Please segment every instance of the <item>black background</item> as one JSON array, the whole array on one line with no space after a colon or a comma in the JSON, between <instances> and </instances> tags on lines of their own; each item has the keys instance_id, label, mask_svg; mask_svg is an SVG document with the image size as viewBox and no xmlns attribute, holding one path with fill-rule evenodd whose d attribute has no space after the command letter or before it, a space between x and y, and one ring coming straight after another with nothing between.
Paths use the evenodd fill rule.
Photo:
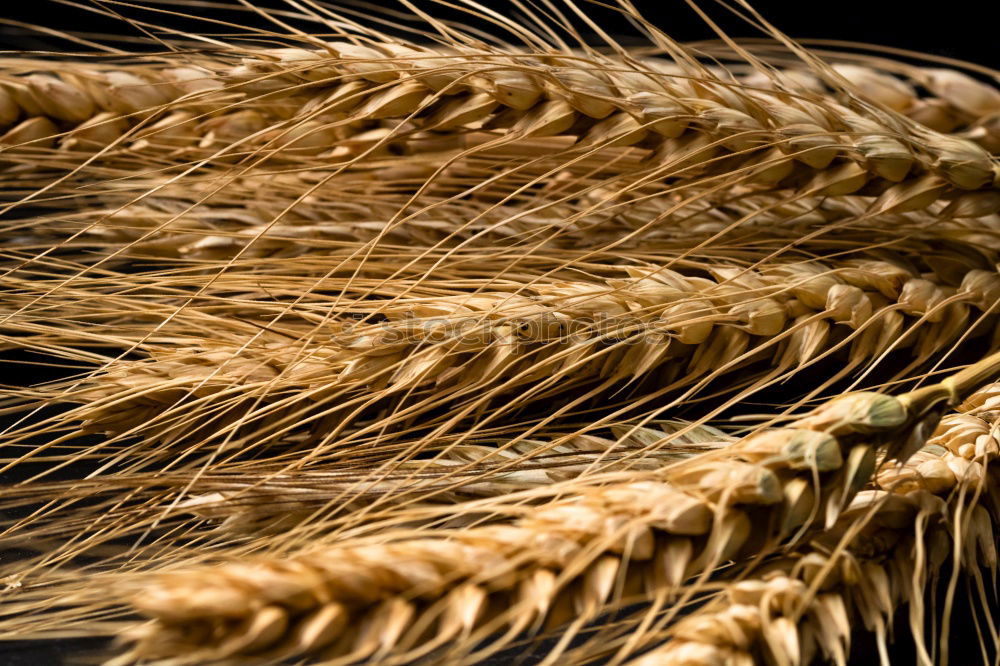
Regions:
<instances>
[{"instance_id":1,"label":"black background","mask_svg":"<svg viewBox=\"0 0 1000 666\"><path fill-rule=\"evenodd\" d=\"M930 3L902 0L831 0L827 2L781 2L772 0L751 3L759 12L786 34L799 39L834 39L885 45L967 60L991 67L1000 67L1000 44L995 13L998 4L993 0L959 0ZM0 0L0 16L8 22L36 24L55 29L139 35L136 31L116 21L55 0ZM696 40L714 36L684 0L634 0L635 5L647 19L678 40ZM59 40L32 34L27 30L10 24L0 27L0 49L58 48ZM710 0L699 0L699 5L733 37L760 37L760 32L735 18L724 4ZM627 24L612 12L579 0L578 4L597 17L602 28L617 37L630 31ZM264 25L264 20L245 11L230 12L192 7L178 11L214 18L233 19L244 25ZM435 6L426 0L416 0L420 6L432 8L435 15L447 18L461 16L457 11ZM480 4L498 9L511 16L516 14L505 0L480 0ZM103 2L104 7L127 15L153 17L131 8ZM335 1L327 3L332 7L366 12L361 3ZM263 8L288 7L280 0L255 0L254 5ZM377 5L393 10L402 10L402 5L392 0L383 0ZM78 0L79 6L102 6L102 0ZM216 0L208 4L237 6L237 0ZM143 4L143 0L131 0L135 4Z\"/></svg>"},{"instance_id":2,"label":"black background","mask_svg":"<svg viewBox=\"0 0 1000 666\"><path fill-rule=\"evenodd\" d=\"M754 7L783 32L799 40L828 39L878 44L972 62L1000 69L1000 25L990 10L997 1L958 0L923 4L904 0L832 0L825 2L755 2ZM57 37L31 30L26 24L80 33L140 36L139 32L127 24L86 11L80 7L101 6L98 0L80 0L78 8L51 0L0 0L0 50L80 50ZM635 0L635 4L647 19L679 41L714 39L714 34L684 0ZM55 641L47 642L0 643L0 666L31 666L63 663L84 658L94 644L88 641ZM978 644L967 608L959 608L953 626L952 664L979 663ZM757 29L739 20L722 3L701 0L700 5L732 37L762 37ZM629 44L636 33L615 13L590 6L583 0L578 4L596 17L603 30ZM178 7L181 11L209 18L226 20L249 26L267 27L263 19L245 11ZM162 22L193 31L226 32L210 24L172 20L126 7L106 3L102 6L133 16ZM0 384L29 384L54 377L28 376L24 366L0 361ZM878 663L873 641L864 639L856 643L851 664L860 665ZM892 650L894 663L914 663L914 654L905 635L901 635ZM458 18L460 13L424 2L420 4L442 18ZM511 6L500 0L479 0L484 4L514 16ZM279 8L286 5L279 0L255 0L259 8ZM330 6L364 12L362 5L331 1ZM383 0L380 5L397 11L403 7L392 0ZM897 617L897 630L905 633L906 616ZM236 0L217 0L214 4L238 5ZM581 25L580 32L586 36L589 31Z\"/></svg>"}]
</instances>

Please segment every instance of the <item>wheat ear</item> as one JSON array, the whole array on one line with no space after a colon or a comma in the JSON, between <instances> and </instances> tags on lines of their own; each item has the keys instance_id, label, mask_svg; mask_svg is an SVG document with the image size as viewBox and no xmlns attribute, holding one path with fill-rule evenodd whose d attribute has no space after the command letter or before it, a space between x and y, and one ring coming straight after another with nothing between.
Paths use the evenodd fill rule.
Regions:
<instances>
[{"instance_id":1,"label":"wheat ear","mask_svg":"<svg viewBox=\"0 0 1000 666\"><path fill-rule=\"evenodd\" d=\"M924 441L944 404L956 403L996 370L1000 357L993 357L943 382L897 398L876 394L854 394L833 400L783 430L773 431L664 469L655 481L596 488L586 495L537 508L513 524L466 529L447 538L423 538L360 547L336 546L315 550L284 560L231 565L169 576L134 599L137 607L156 618L137 648L139 656L198 655L195 659L216 659L273 648L294 653L327 650L346 659L368 658L409 646L421 651L407 627L419 614L416 605L438 601L441 622L432 646L473 631L490 594L518 591L514 608L524 608L521 619L550 615L549 600L558 587L549 568L573 566L581 556L588 566L572 568L587 580L581 600L590 616L607 598L626 559L672 563L659 582L666 585L740 555L749 540L755 542L748 555L759 551L743 506L771 511L773 535L787 534L823 514L830 525L873 474L879 443L892 442L887 455L904 459ZM371 631L352 632L360 610L372 625ZM691 536L707 539L696 553ZM517 622L515 634L528 625Z\"/></svg>"},{"instance_id":2,"label":"wheat ear","mask_svg":"<svg viewBox=\"0 0 1000 666\"><path fill-rule=\"evenodd\" d=\"M428 299L400 299L376 309L388 322L332 338L328 343L293 346L281 337L261 338L228 347L218 343L194 349L172 348L152 354L154 360L114 362L90 384L58 396L61 401L86 403L64 417L84 420L87 429L116 433L141 431L152 437L172 440L210 435L213 427L224 433L232 423L254 424L258 438L267 430L366 387L389 394L433 388L438 400L448 391L457 400L482 387L504 392L533 383L538 396L551 395L552 376L572 379L572 386L599 379L607 384L638 379L655 370L687 371L670 386L661 381L658 393L695 384L752 359L770 356L778 362L769 377L794 371L821 355L834 327L855 332L849 355L854 366L889 349L912 346L916 364L955 340L979 317L968 305L989 314L1000 297L1000 277L978 269L966 273L958 290L947 289L884 261L848 261L839 270L816 262L779 264L758 272L732 267L709 267L714 279L691 277L659 267L625 268L630 277L606 282L543 282L517 293L487 292ZM194 408L219 412L193 430L177 422ZM259 405L248 415L239 404ZM903 314L916 316L917 331ZM529 392L517 400L537 399Z\"/></svg>"},{"instance_id":3,"label":"wheat ear","mask_svg":"<svg viewBox=\"0 0 1000 666\"><path fill-rule=\"evenodd\" d=\"M950 565L968 570L982 588L982 573L997 574L997 537L986 499L995 497L996 473L988 465L1000 452L994 414L980 411L978 416L967 401L954 413L944 417L929 444L903 464L885 466L876 478L881 490L862 491L832 529L817 536L810 544L764 565L753 577L726 584L718 598L669 627L670 641L630 663L640 666L698 666L720 663L755 664L753 655L762 652L770 664L810 664L818 654L832 663L847 664L853 620L859 618L868 631L876 632L881 660L888 663L887 632L895 612L904 604L910 604L910 625L918 642L920 663L931 664L931 658L924 645L924 597L954 553L960 557ZM996 398L996 383L974 393L968 400L974 404ZM953 548L948 544L956 538L960 545ZM956 454L960 447L968 457Z\"/></svg>"},{"instance_id":4,"label":"wheat ear","mask_svg":"<svg viewBox=\"0 0 1000 666\"><path fill-rule=\"evenodd\" d=\"M73 124L90 109L105 108L120 115L141 117L171 106L174 100L203 105L215 95L223 95L223 107L232 105L230 91L271 100L288 90L318 99L297 118L266 132L264 127L237 121L237 150L244 151L248 140L256 138L261 148L292 156L314 155L337 143L339 126L367 119L411 118L420 129L438 130L459 119L460 124L488 117L498 103L507 109L496 117L511 139L561 134L580 120L591 128L582 134L585 145L634 144L649 136L660 137L649 150L653 164L663 164L668 172L713 158L719 151L741 153L776 144L809 168L856 171L852 187L861 188L870 176L895 184L873 206L873 210L926 207L951 187L963 190L993 189L998 170L989 154L971 141L912 126L886 112L870 113L860 104L854 110L822 98L812 100L748 89L700 74L689 78L578 57L470 52L448 55L421 48L384 44L363 47L346 43L328 43L325 52L288 49L251 55L239 66L179 75L176 70L106 71L84 65L75 77L69 62L59 76L37 75L24 84L12 76L5 82L7 98L28 112L47 110L52 116ZM35 115L0 137L2 144L38 151L52 145L57 131L48 115ZM333 90L326 101L315 92L332 85ZM97 127L109 126L117 118L109 118Z\"/></svg>"},{"instance_id":5,"label":"wheat ear","mask_svg":"<svg viewBox=\"0 0 1000 666\"><path fill-rule=\"evenodd\" d=\"M292 256L305 253L344 253L351 243L376 243L380 246L471 247L580 248L636 248L654 242L710 251L714 245L736 245L740 239L767 235L801 247L825 248L854 232L859 242L901 242L900 233L944 235L972 244L993 246L997 216L986 214L999 194L970 192L920 211L886 212L870 217L871 196L826 194L824 185L811 180L799 186L797 193L762 191L753 187L729 187L722 191L686 189L681 192L647 184L618 190L598 181L574 195L541 200L493 202L425 195L416 199L396 193L367 191L372 182L329 179L321 172L274 173L259 168L227 180L224 189L209 175L177 185L168 178L130 179L128 190L103 195L92 202L95 210L35 218L29 226L20 221L9 224L24 249L49 248L52 242L74 236L76 245L93 246L125 256L151 256L192 260ZM82 206L77 196L67 193L68 201ZM348 202L343 195L346 189L354 194ZM307 201L300 200L302 191L310 191Z\"/></svg>"}]
</instances>

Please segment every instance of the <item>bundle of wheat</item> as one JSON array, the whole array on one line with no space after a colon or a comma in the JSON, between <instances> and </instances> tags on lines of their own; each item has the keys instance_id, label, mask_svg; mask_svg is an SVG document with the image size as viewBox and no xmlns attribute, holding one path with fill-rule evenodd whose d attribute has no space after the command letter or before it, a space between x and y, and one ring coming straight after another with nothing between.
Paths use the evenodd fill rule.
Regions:
<instances>
[{"instance_id":1,"label":"bundle of wheat","mask_svg":"<svg viewBox=\"0 0 1000 666\"><path fill-rule=\"evenodd\" d=\"M887 664L893 615L906 605L921 665L946 656L955 593L963 578L988 619L979 641L985 655L998 649L985 576L997 575L1000 374L1000 92L997 74L949 60L803 48L740 0L741 13L770 40L734 41L692 3L721 41L681 45L623 0L614 7L650 45L623 47L575 2L515 3L520 20L471 0L458 3L477 27L438 18L406 0L403 14L377 8L365 22L352 10L290 1L284 10L251 9L271 27L213 26L202 34L125 15L139 6L94 7L141 30L146 38L113 46L66 34L91 53L9 52L0 61L0 351L48 373L44 381L1 388L0 473L0 638L114 637L117 664L478 663L491 656L672 666L847 663L852 637L865 628ZM180 0L156 15L196 23L195 3ZM947 571L946 598L938 605L933 589Z\"/></svg>"}]
</instances>

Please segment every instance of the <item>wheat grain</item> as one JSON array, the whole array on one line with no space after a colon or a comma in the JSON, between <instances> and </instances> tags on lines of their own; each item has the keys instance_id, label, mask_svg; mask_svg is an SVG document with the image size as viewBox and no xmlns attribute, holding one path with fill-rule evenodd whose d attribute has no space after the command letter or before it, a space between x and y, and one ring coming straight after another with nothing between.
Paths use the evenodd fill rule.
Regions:
<instances>
[{"instance_id":1,"label":"wheat grain","mask_svg":"<svg viewBox=\"0 0 1000 666\"><path fill-rule=\"evenodd\" d=\"M950 133L962 128L962 134L978 143L991 152L996 153L1000 147L996 118L1000 108L1000 90L983 83L956 69L925 67L914 67L905 63L884 58L873 59L865 58L857 62L845 62L832 64L833 70L845 79L866 98L902 114L936 131ZM822 94L829 89L820 78L806 69L784 69L770 77L754 71L742 79L746 84L770 88L780 85L793 90L802 90ZM918 93L915 86L922 86L930 95L925 97ZM835 58L840 54L823 54L828 58Z\"/></svg>"}]
</instances>

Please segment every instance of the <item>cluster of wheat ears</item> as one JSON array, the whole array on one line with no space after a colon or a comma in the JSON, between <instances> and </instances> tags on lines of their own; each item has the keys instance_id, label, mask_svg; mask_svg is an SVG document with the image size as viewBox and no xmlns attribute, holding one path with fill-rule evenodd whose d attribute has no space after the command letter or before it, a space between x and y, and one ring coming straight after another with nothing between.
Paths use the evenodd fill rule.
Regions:
<instances>
[{"instance_id":1,"label":"cluster of wheat ears","mask_svg":"<svg viewBox=\"0 0 1000 666\"><path fill-rule=\"evenodd\" d=\"M458 1L446 20L409 2L374 17L303 0L280 11L242 6L268 29L217 22L198 34L168 27L200 4L173 3L131 19L128 3L94 3L139 38L123 42L66 34L80 53L10 52L0 58L0 352L50 379L3 383L0 400L0 639L115 638L101 650L114 664L509 663L716 666L847 664L861 634L887 664L894 640L913 640L918 664L947 664L954 607L963 596L974 606L965 634L989 664L1000 642L994 618L1000 507L1000 138L1000 71L908 53L802 47L741 0L730 7L763 36L679 44L623 0L615 6L645 44L623 46L573 0L510 3L516 13Z\"/></svg>"}]
</instances>

